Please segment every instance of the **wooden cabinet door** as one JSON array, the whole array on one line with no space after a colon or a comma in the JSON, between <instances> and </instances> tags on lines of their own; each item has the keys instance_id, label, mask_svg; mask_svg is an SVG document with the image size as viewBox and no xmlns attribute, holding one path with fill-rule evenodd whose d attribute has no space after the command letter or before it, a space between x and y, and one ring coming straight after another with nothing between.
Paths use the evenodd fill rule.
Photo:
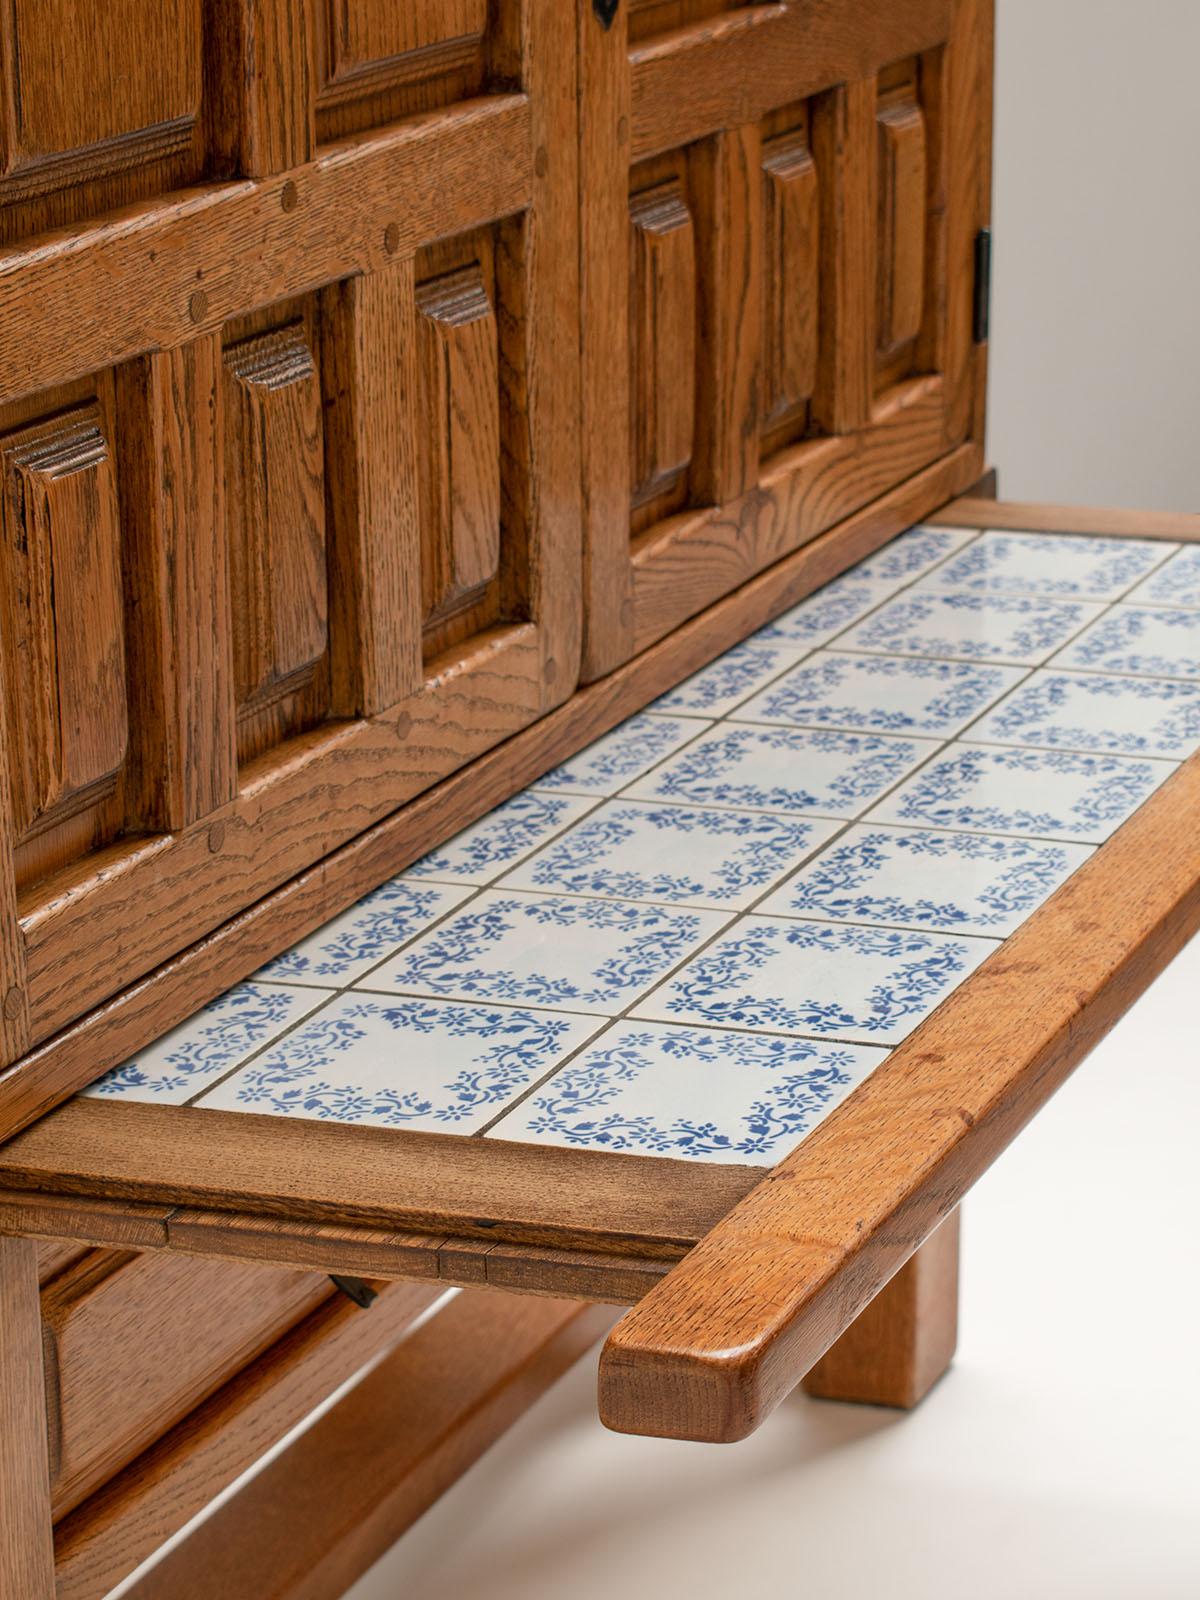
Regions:
<instances>
[{"instance_id":1,"label":"wooden cabinet door","mask_svg":"<svg viewBox=\"0 0 1200 1600\"><path fill-rule=\"evenodd\" d=\"M975 365L972 336L973 243L985 211L990 9L989 0L794 0L756 5L717 0L579 0L585 526L585 679L600 676L803 542L965 441L974 426Z\"/></svg>"},{"instance_id":2,"label":"wooden cabinet door","mask_svg":"<svg viewBox=\"0 0 1200 1600\"><path fill-rule=\"evenodd\" d=\"M577 681L580 629L575 24L557 0L111 0L14 0L0 31L0 1060L11 1060L567 696Z\"/></svg>"}]
</instances>

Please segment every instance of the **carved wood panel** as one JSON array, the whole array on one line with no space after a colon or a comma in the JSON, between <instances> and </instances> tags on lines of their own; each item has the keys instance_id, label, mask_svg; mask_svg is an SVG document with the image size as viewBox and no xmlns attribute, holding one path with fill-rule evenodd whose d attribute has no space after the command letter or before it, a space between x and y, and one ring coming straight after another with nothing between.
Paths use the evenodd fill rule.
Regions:
<instances>
[{"instance_id":1,"label":"carved wood panel","mask_svg":"<svg viewBox=\"0 0 1200 1600\"><path fill-rule=\"evenodd\" d=\"M604 27L593 15L580 26L585 454L586 678L598 677L870 498L958 446L972 427L973 364L969 308L972 241L982 215L979 75L983 9L979 0L909 0L887 7L832 0L828 4L722 5L710 0L643 0ZM628 283L611 275L620 238L631 252ZM616 414L629 419L621 439L604 425Z\"/></svg>"},{"instance_id":2,"label":"carved wood panel","mask_svg":"<svg viewBox=\"0 0 1200 1600\"><path fill-rule=\"evenodd\" d=\"M49 0L45 15L19 0L0 23L0 213L12 244L0 276L0 1067L568 697L577 682L580 626L574 16L554 0L443 0L399 6L364 0L112 0L89 35L85 0ZM141 134L186 125L190 166L164 167ZM71 87L46 79L63 59L80 68ZM76 222L70 237L32 237L64 216ZM177 173L203 187L152 198ZM104 202L137 199L115 228Z\"/></svg>"}]
</instances>

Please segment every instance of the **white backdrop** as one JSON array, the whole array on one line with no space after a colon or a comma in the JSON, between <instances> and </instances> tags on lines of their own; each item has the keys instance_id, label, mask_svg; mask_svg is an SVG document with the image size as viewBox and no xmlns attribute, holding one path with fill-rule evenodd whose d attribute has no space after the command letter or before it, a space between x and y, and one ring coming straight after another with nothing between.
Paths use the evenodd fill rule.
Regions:
<instances>
[{"instance_id":1,"label":"white backdrop","mask_svg":"<svg viewBox=\"0 0 1200 1600\"><path fill-rule=\"evenodd\" d=\"M1195 81L1200 52L1200 0L998 0L994 196L995 269L992 333L989 457L999 468L1003 496L1200 511L1200 102Z\"/></svg>"}]
</instances>

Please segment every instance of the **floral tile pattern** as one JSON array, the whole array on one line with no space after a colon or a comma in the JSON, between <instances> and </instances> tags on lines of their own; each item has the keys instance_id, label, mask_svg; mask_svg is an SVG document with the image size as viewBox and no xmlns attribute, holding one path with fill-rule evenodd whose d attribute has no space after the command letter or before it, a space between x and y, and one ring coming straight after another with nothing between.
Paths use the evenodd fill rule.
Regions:
<instances>
[{"instance_id":1,"label":"floral tile pattern","mask_svg":"<svg viewBox=\"0 0 1200 1600\"><path fill-rule=\"evenodd\" d=\"M1024 677L1024 669L920 658L861 655L823 651L814 653L765 690L749 699L735 714L738 721L775 723L943 738L952 737Z\"/></svg>"},{"instance_id":2,"label":"floral tile pattern","mask_svg":"<svg viewBox=\"0 0 1200 1600\"><path fill-rule=\"evenodd\" d=\"M347 993L334 998L293 1032L281 1046L267 1050L199 1100L207 1108L450 1132L469 1132L483 1125L499 1108L543 1076L595 1031L597 1022L582 1016L402 998L393 999Z\"/></svg>"},{"instance_id":3,"label":"floral tile pattern","mask_svg":"<svg viewBox=\"0 0 1200 1600\"><path fill-rule=\"evenodd\" d=\"M366 984L370 989L555 1008L615 1015L720 928L729 917L708 910L684 910L619 901L484 890L465 908L371 974Z\"/></svg>"},{"instance_id":4,"label":"floral tile pattern","mask_svg":"<svg viewBox=\"0 0 1200 1600\"><path fill-rule=\"evenodd\" d=\"M840 1102L1200 746L1200 546L922 527L902 535L337 917L86 1091L91 1097L164 1101L241 1112L411 1129L697 1161L760 1164L776 1162Z\"/></svg>"},{"instance_id":5,"label":"floral tile pattern","mask_svg":"<svg viewBox=\"0 0 1200 1600\"><path fill-rule=\"evenodd\" d=\"M984 533L972 546L938 568L932 583L978 593L1037 595L1095 601L1110 601L1120 598L1133 584L1146 577L1175 547L1158 541L1109 537L993 531Z\"/></svg>"},{"instance_id":6,"label":"floral tile pattern","mask_svg":"<svg viewBox=\"0 0 1200 1600\"><path fill-rule=\"evenodd\" d=\"M919 526L909 530L857 565L852 571L855 578L894 583L908 583L925 574L954 553L978 538L977 530L949 527L929 527Z\"/></svg>"},{"instance_id":7,"label":"floral tile pattern","mask_svg":"<svg viewBox=\"0 0 1200 1600\"><path fill-rule=\"evenodd\" d=\"M630 797L792 814L814 813L832 817L851 818L934 751L933 743L858 734L727 724L713 729L629 790Z\"/></svg>"},{"instance_id":8,"label":"floral tile pattern","mask_svg":"<svg viewBox=\"0 0 1200 1600\"><path fill-rule=\"evenodd\" d=\"M83 1092L85 1096L176 1104L184 1102L293 1025L327 998L318 991L247 982L232 988L136 1056L111 1070Z\"/></svg>"},{"instance_id":9,"label":"floral tile pattern","mask_svg":"<svg viewBox=\"0 0 1200 1600\"><path fill-rule=\"evenodd\" d=\"M951 746L871 811L866 820L984 832L989 831L1093 843L1104 842L1175 769L1167 763L1102 755L1001 748L963 743Z\"/></svg>"},{"instance_id":10,"label":"floral tile pattern","mask_svg":"<svg viewBox=\"0 0 1200 1600\"><path fill-rule=\"evenodd\" d=\"M499 886L732 909L748 906L838 829L837 822L776 817L759 812L740 812L628 801L608 802L502 880Z\"/></svg>"},{"instance_id":11,"label":"floral tile pattern","mask_svg":"<svg viewBox=\"0 0 1200 1600\"><path fill-rule=\"evenodd\" d=\"M726 715L757 690L776 677L796 659L797 649L784 645L750 642L732 649L654 702L654 710L690 716L718 717Z\"/></svg>"},{"instance_id":12,"label":"floral tile pattern","mask_svg":"<svg viewBox=\"0 0 1200 1600\"><path fill-rule=\"evenodd\" d=\"M997 836L860 825L851 828L757 907L763 913L974 934L996 937L1012 932L1093 852L1090 846Z\"/></svg>"},{"instance_id":13,"label":"floral tile pattern","mask_svg":"<svg viewBox=\"0 0 1200 1600\"><path fill-rule=\"evenodd\" d=\"M403 875L386 883L287 952L269 962L255 974L255 979L274 982L291 982L335 989L347 986L470 895L470 888L408 882Z\"/></svg>"},{"instance_id":14,"label":"floral tile pattern","mask_svg":"<svg viewBox=\"0 0 1200 1600\"><path fill-rule=\"evenodd\" d=\"M1126 599L1140 604L1200 608L1200 546L1190 545L1182 548L1127 594Z\"/></svg>"},{"instance_id":15,"label":"floral tile pattern","mask_svg":"<svg viewBox=\"0 0 1200 1600\"><path fill-rule=\"evenodd\" d=\"M624 722L571 759L540 778L534 788L540 791L562 791L603 797L614 793L694 737L701 730L694 719L639 713Z\"/></svg>"},{"instance_id":16,"label":"floral tile pattern","mask_svg":"<svg viewBox=\"0 0 1200 1600\"><path fill-rule=\"evenodd\" d=\"M534 789L521 792L406 870L406 879L430 878L482 886L494 880L507 868L592 808L596 800L581 796L547 793Z\"/></svg>"},{"instance_id":17,"label":"floral tile pattern","mask_svg":"<svg viewBox=\"0 0 1200 1600\"><path fill-rule=\"evenodd\" d=\"M919 586L886 603L879 611L845 633L838 642L843 649L1037 666L1102 611L1099 604L932 589Z\"/></svg>"},{"instance_id":18,"label":"floral tile pattern","mask_svg":"<svg viewBox=\"0 0 1200 1600\"><path fill-rule=\"evenodd\" d=\"M855 569L833 581L759 630L748 642L755 645L762 643L788 645L799 651L824 644L886 600L895 591L896 583L858 577Z\"/></svg>"},{"instance_id":19,"label":"floral tile pattern","mask_svg":"<svg viewBox=\"0 0 1200 1600\"><path fill-rule=\"evenodd\" d=\"M1191 754L1200 744L1200 684L1048 671L1033 676L979 722L971 732L974 739L1040 747L1109 752L1179 760Z\"/></svg>"},{"instance_id":20,"label":"floral tile pattern","mask_svg":"<svg viewBox=\"0 0 1200 1600\"><path fill-rule=\"evenodd\" d=\"M896 1045L997 947L994 941L911 931L778 919L752 915L744 918L632 1010L635 1017Z\"/></svg>"},{"instance_id":21,"label":"floral tile pattern","mask_svg":"<svg viewBox=\"0 0 1200 1600\"><path fill-rule=\"evenodd\" d=\"M1053 665L1108 673L1170 677L1188 680L1200 680L1200 610L1175 610L1146 606L1118 605L1098 619L1054 659Z\"/></svg>"},{"instance_id":22,"label":"floral tile pattern","mask_svg":"<svg viewBox=\"0 0 1200 1600\"><path fill-rule=\"evenodd\" d=\"M778 1160L881 1062L887 1052L881 1048L639 1022L620 1021L489 1130L489 1137L729 1163L766 1164Z\"/></svg>"}]
</instances>

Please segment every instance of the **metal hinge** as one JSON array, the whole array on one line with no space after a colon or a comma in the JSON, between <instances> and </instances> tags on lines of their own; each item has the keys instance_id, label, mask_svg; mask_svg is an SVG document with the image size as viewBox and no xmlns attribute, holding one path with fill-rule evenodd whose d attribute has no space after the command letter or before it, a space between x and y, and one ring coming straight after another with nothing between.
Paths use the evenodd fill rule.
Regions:
<instances>
[{"instance_id":1,"label":"metal hinge","mask_svg":"<svg viewBox=\"0 0 1200 1600\"><path fill-rule=\"evenodd\" d=\"M610 29L619 9L619 0L593 0L593 9L597 17L606 31Z\"/></svg>"},{"instance_id":2,"label":"metal hinge","mask_svg":"<svg viewBox=\"0 0 1200 1600\"><path fill-rule=\"evenodd\" d=\"M976 233L974 245L973 339L976 344L986 343L989 337L992 251L992 237L990 228L984 227Z\"/></svg>"},{"instance_id":3,"label":"metal hinge","mask_svg":"<svg viewBox=\"0 0 1200 1600\"><path fill-rule=\"evenodd\" d=\"M378 1297L378 1292L360 1278L344 1275L330 1274L331 1280L338 1290L361 1308L368 1309Z\"/></svg>"}]
</instances>

